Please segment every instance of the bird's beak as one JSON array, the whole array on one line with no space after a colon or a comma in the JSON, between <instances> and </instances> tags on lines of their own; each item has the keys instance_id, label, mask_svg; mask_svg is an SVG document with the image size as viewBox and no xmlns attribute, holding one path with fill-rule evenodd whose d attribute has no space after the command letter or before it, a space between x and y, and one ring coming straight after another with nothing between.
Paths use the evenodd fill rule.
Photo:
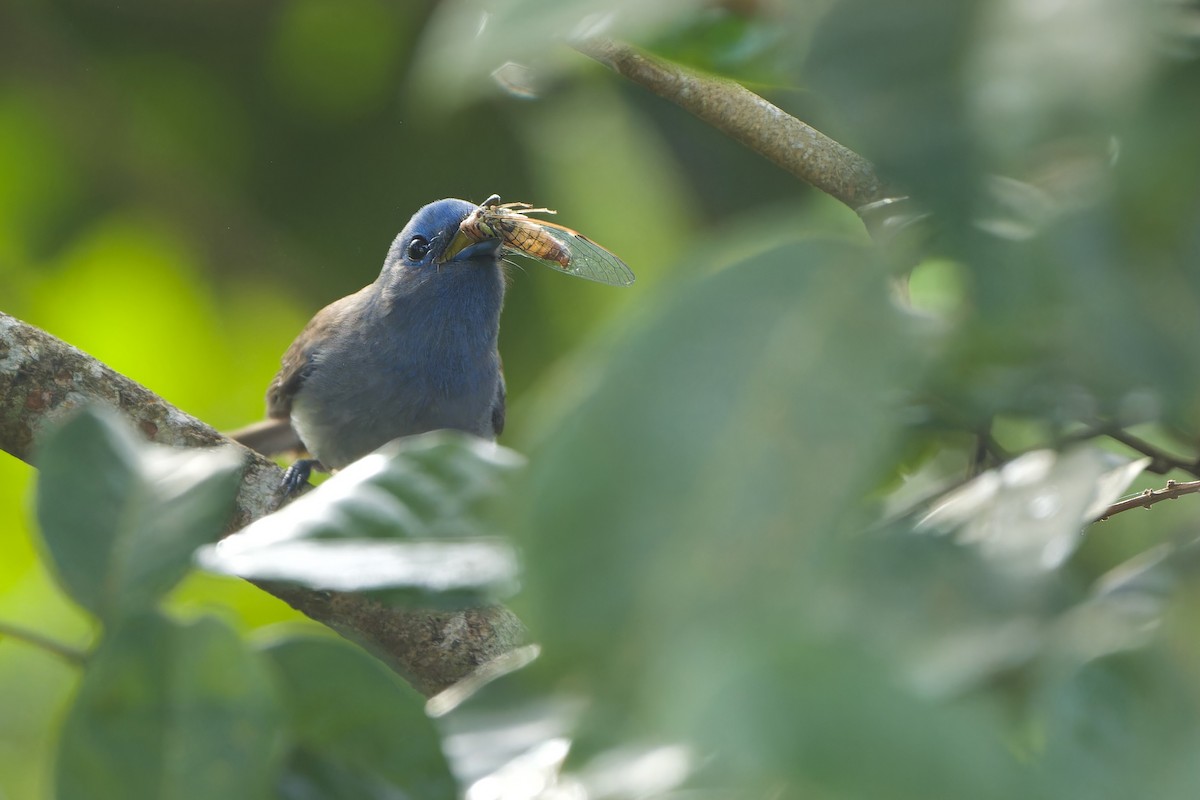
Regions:
<instances>
[{"instance_id":1,"label":"bird's beak","mask_svg":"<svg viewBox=\"0 0 1200 800\"><path fill-rule=\"evenodd\" d=\"M455 234L441 255L438 259L438 263L444 263L451 260L466 248L482 240L474 238L466 233L460 228Z\"/></svg>"}]
</instances>

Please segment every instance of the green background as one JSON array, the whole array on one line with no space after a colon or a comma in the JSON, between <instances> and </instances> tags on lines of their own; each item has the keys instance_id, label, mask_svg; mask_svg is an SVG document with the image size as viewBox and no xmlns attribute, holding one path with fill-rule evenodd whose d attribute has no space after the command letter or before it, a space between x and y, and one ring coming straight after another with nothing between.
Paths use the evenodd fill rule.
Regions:
<instances>
[{"instance_id":1,"label":"green background","mask_svg":"<svg viewBox=\"0 0 1200 800\"><path fill-rule=\"evenodd\" d=\"M1094 526L1065 570L1038 581L1000 579L945 543L915 547L869 526L903 476L960 477L985 423L1011 453L1057 441L1076 419L1113 419L1189 458L1200 404L1195 352L1200 336L1200 80L1193 43L1167 11L1099 0L1066 4L1044 19L1018 2L667 3L517 2L490 7L489 27L478 35L476 2L390 4L373 0L182 3L17 0L0 6L0 309L54 333L222 430L256 420L282 351L317 308L374 280L391 239L419 205L448 195L479 201L491 194L559 209L558 219L622 256L639 278L628 290L569 279L533 264L514 271L500 337L511 402L504 443L532 457L518 537L531 573L514 605L548 641L547 669L612 700L613 718L591 721L600 743L685 731L728 756L720 776L760 788L802 775L815 796L947 796L987 784L997 797L1038 785L1047 796L1188 796L1200 659L1195 587L1181 579L1156 594L1150 648L1124 660L1053 659L1054 621L1086 599L1095 579L1130 556L1195 535L1194 497ZM932 252L911 282L920 315L898 307L855 214L563 44L562 35L620 5L617 31L673 59L734 77L869 157L936 215ZM77 674L42 652L0 640L0 798L47 797L55 733ZM32 469L0 455L0 616L81 646L93 639L89 621L63 598L39 561L30 527ZM1027 673L997 658L949 670L972 687L962 703L912 691L904 658L952 632L992 633L1017 619L1045 625L1004 652L1038 650ZM241 582L193 574L170 602L185 617L215 612L245 632L294 618L286 607ZM534 68L536 98L501 89L488 73L510 59ZM1043 216L1044 194L993 190L992 174L1015 177L1066 201ZM1133 488L1163 485L1165 477L1145 474Z\"/></svg>"}]
</instances>

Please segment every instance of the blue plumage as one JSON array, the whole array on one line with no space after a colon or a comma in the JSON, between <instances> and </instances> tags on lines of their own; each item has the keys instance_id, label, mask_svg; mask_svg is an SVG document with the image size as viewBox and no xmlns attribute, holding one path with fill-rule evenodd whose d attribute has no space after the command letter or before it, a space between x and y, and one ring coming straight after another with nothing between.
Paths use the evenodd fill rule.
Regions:
<instances>
[{"instance_id":1,"label":"blue plumage","mask_svg":"<svg viewBox=\"0 0 1200 800\"><path fill-rule=\"evenodd\" d=\"M505 393L497 342L505 282L496 241L490 240L471 245L444 262L439 259L465 217L478 207L464 200L444 199L420 208L392 243L377 281L319 311L284 354L283 365L267 392L269 416L292 425L306 449L328 469L338 469L397 437L449 427L493 439L503 428Z\"/></svg>"}]
</instances>

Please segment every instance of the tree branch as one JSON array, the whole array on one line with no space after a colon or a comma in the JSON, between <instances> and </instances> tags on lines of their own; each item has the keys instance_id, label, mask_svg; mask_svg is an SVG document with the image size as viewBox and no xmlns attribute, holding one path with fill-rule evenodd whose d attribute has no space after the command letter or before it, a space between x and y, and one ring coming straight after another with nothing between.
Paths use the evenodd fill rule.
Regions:
<instances>
[{"instance_id":1,"label":"tree branch","mask_svg":"<svg viewBox=\"0 0 1200 800\"><path fill-rule=\"evenodd\" d=\"M0 620L0 639L7 637L40 649L57 657L72 666L78 667L86 664L86 654L81 650L44 636L37 632Z\"/></svg>"},{"instance_id":2,"label":"tree branch","mask_svg":"<svg viewBox=\"0 0 1200 800\"><path fill-rule=\"evenodd\" d=\"M1103 435L1150 458L1152 462L1147 466L1147 471L1157 474L1166 474L1176 469L1200 477L1200 465L1194 460L1189 460L1178 457L1142 439L1110 425L1103 425L1099 429Z\"/></svg>"},{"instance_id":3,"label":"tree branch","mask_svg":"<svg viewBox=\"0 0 1200 800\"><path fill-rule=\"evenodd\" d=\"M0 311L0 449L31 464L38 434L50 423L86 403L107 406L131 421L149 440L178 447L232 446L242 451L246 466L232 519L226 533L237 530L277 508L282 472L274 463L224 437L214 429L168 404L157 395L78 349ZM524 628L514 614L500 606L451 611L392 608L355 594L316 591L285 584L263 583L259 586L303 613L372 651L426 695L433 695L472 673L476 668L523 642Z\"/></svg>"},{"instance_id":4,"label":"tree branch","mask_svg":"<svg viewBox=\"0 0 1200 800\"><path fill-rule=\"evenodd\" d=\"M1147 489L1137 496L1110 505L1096 521L1103 521L1118 513L1137 508L1147 508L1161 501L1173 499L1189 494L1200 493L1200 481L1180 482L1168 480L1165 488L1156 490Z\"/></svg>"},{"instance_id":5,"label":"tree branch","mask_svg":"<svg viewBox=\"0 0 1200 800\"><path fill-rule=\"evenodd\" d=\"M885 189L874 168L866 159L733 81L700 74L636 49L631 45L593 36L573 43L577 50L612 69L619 74L683 108L779 166L857 211L870 204L886 199Z\"/></svg>"}]
</instances>

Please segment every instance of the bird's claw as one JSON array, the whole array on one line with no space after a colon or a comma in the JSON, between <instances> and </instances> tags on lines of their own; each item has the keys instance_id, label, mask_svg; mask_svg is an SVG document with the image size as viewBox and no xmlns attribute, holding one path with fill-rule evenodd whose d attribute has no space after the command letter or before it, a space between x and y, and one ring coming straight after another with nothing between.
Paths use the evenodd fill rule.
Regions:
<instances>
[{"instance_id":1,"label":"bird's claw","mask_svg":"<svg viewBox=\"0 0 1200 800\"><path fill-rule=\"evenodd\" d=\"M283 497L290 497L298 492L308 481L314 467L320 466L316 459L300 459L289 466L285 472L282 481Z\"/></svg>"}]
</instances>

